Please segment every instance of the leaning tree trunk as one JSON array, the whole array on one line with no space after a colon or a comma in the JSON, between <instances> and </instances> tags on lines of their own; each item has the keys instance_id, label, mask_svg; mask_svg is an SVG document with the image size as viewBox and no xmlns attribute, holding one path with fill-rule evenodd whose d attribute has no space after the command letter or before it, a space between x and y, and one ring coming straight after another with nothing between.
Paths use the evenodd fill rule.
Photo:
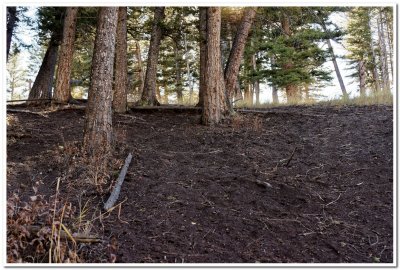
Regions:
<instances>
[{"instance_id":1,"label":"leaning tree trunk","mask_svg":"<svg viewBox=\"0 0 400 270\"><path fill-rule=\"evenodd\" d=\"M256 8L246 8L243 15L234 40L232 46L226 67L224 73L225 87L227 92L226 96L227 96L226 100L228 108L231 112L233 109L231 100L234 90L235 85L239 74L240 63L242 59L246 41L255 17L256 13Z\"/></svg>"},{"instance_id":2,"label":"leaning tree trunk","mask_svg":"<svg viewBox=\"0 0 400 270\"><path fill-rule=\"evenodd\" d=\"M199 100L197 105L195 106L202 107L203 107L204 103L205 83L206 65L207 43L207 8L205 7L200 7L199 10L199 22L200 40L199 45L200 43L200 68L199 89Z\"/></svg>"},{"instance_id":3,"label":"leaning tree trunk","mask_svg":"<svg viewBox=\"0 0 400 270\"><path fill-rule=\"evenodd\" d=\"M64 21L63 38L60 49L56 78L56 82L54 96L54 103L68 103L71 97L70 84L70 80L72 67L74 48L75 37L77 16L78 12L78 7L68 7L66 10L65 20Z\"/></svg>"},{"instance_id":4,"label":"leaning tree trunk","mask_svg":"<svg viewBox=\"0 0 400 270\"><path fill-rule=\"evenodd\" d=\"M141 99L141 103L144 105L160 105L156 97L156 78L157 66L159 51L162 35L161 23L165 16L165 7L156 7L154 13L154 17L151 36L150 44L148 54L146 74L145 78L144 87Z\"/></svg>"},{"instance_id":5,"label":"leaning tree trunk","mask_svg":"<svg viewBox=\"0 0 400 270\"><path fill-rule=\"evenodd\" d=\"M332 62L333 63L336 75L339 82L343 97L344 99L348 98L348 94L340 71L338 65L336 58L336 56L333 50L330 39L327 39L327 42L330 54L331 54Z\"/></svg>"},{"instance_id":6,"label":"leaning tree trunk","mask_svg":"<svg viewBox=\"0 0 400 270\"><path fill-rule=\"evenodd\" d=\"M11 44L13 33L17 20L17 15L16 17L17 12L16 7L7 7L7 41L6 39L7 44L6 53L6 57L7 61L8 61Z\"/></svg>"},{"instance_id":7,"label":"leaning tree trunk","mask_svg":"<svg viewBox=\"0 0 400 270\"><path fill-rule=\"evenodd\" d=\"M86 111L86 117L84 129L84 142L83 146L84 150L88 155L91 161L95 162L96 166L107 167L108 158L110 157L112 146L112 84L115 44L116 31L118 15L118 7L101 7L99 11L94 49L92 61L91 78Z\"/></svg>"},{"instance_id":8,"label":"leaning tree trunk","mask_svg":"<svg viewBox=\"0 0 400 270\"><path fill-rule=\"evenodd\" d=\"M217 124L221 121L224 112L222 106L223 101L220 100L224 95L225 90L221 62L220 40L221 22L221 8L217 7L207 7L207 34L206 71L204 77L205 81L204 104L202 112L202 123L205 125L212 125Z\"/></svg>"},{"instance_id":9,"label":"leaning tree trunk","mask_svg":"<svg viewBox=\"0 0 400 270\"><path fill-rule=\"evenodd\" d=\"M118 20L116 36L116 44L115 48L116 52L115 59L115 81L113 99L112 105L115 112L121 113L125 113L127 110L127 97L128 75L127 50L127 7L119 7L118 16Z\"/></svg>"},{"instance_id":10,"label":"leaning tree trunk","mask_svg":"<svg viewBox=\"0 0 400 270\"><path fill-rule=\"evenodd\" d=\"M340 71L338 65L336 58L336 56L333 49L330 38L328 36L327 42L328 48L331 55L332 60L337 78L339 82L340 87L342 92L343 98L348 98L348 94ZM325 33L328 33L325 22L322 21L322 26Z\"/></svg>"},{"instance_id":11,"label":"leaning tree trunk","mask_svg":"<svg viewBox=\"0 0 400 270\"><path fill-rule=\"evenodd\" d=\"M28 100L39 99L51 99L51 92L54 79L55 68L57 60L58 48L58 42L55 41L56 37L55 39L54 34L49 43L49 46L47 50L43 59L42 64L37 75L28 97Z\"/></svg>"}]
</instances>

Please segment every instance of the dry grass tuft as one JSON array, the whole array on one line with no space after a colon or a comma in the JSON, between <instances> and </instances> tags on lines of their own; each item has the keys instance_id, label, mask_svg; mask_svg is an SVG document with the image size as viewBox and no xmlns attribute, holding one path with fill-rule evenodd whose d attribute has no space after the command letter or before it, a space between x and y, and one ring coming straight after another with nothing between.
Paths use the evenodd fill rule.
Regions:
<instances>
[{"instance_id":1,"label":"dry grass tuft","mask_svg":"<svg viewBox=\"0 0 400 270\"><path fill-rule=\"evenodd\" d=\"M64 202L59 198L59 192L58 185L55 196L51 197L49 201L45 200L44 196L38 193L41 182L37 181L33 187L34 195L30 197L29 202L23 202L16 192L7 200L7 263L41 263L45 262L64 263L73 263L84 262L78 253L78 248L70 230L68 229L68 225L74 214L74 209L70 203ZM69 239L60 236L63 235L67 235Z\"/></svg>"}]
</instances>

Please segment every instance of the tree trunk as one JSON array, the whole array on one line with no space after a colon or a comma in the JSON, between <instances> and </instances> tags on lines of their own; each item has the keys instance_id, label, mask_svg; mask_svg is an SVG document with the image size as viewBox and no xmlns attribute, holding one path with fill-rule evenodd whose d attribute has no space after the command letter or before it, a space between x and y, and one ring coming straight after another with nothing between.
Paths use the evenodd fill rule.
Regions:
<instances>
[{"instance_id":1,"label":"tree trunk","mask_svg":"<svg viewBox=\"0 0 400 270\"><path fill-rule=\"evenodd\" d=\"M74 48L75 37L77 16L78 12L78 7L67 7L66 10L66 14L64 22L63 37L58 60L58 64L56 78L56 83L54 95L54 101L57 103L68 103L71 96L70 80L72 67Z\"/></svg>"},{"instance_id":2,"label":"tree trunk","mask_svg":"<svg viewBox=\"0 0 400 270\"><path fill-rule=\"evenodd\" d=\"M256 8L246 8L243 15L234 40L232 46L226 67L224 73L225 87L227 92L227 96L226 100L227 104L229 110L232 111L232 105L231 100L234 90L235 85L238 77L240 65L242 59L246 41L255 17L256 13Z\"/></svg>"},{"instance_id":3,"label":"tree trunk","mask_svg":"<svg viewBox=\"0 0 400 270\"><path fill-rule=\"evenodd\" d=\"M365 62L366 61L362 60L360 61L359 62L359 73L360 91L360 96L365 96L366 94L366 76L367 78Z\"/></svg>"},{"instance_id":4,"label":"tree trunk","mask_svg":"<svg viewBox=\"0 0 400 270\"><path fill-rule=\"evenodd\" d=\"M253 87L255 93L256 101L256 105L260 105L260 84L258 79L254 82Z\"/></svg>"},{"instance_id":5,"label":"tree trunk","mask_svg":"<svg viewBox=\"0 0 400 270\"><path fill-rule=\"evenodd\" d=\"M274 85L272 88L272 97L273 103L278 104L279 102L278 94L278 90Z\"/></svg>"},{"instance_id":6,"label":"tree trunk","mask_svg":"<svg viewBox=\"0 0 400 270\"><path fill-rule=\"evenodd\" d=\"M306 84L304 87L305 99L306 101L310 101L310 95L309 88L309 84Z\"/></svg>"},{"instance_id":7,"label":"tree trunk","mask_svg":"<svg viewBox=\"0 0 400 270\"><path fill-rule=\"evenodd\" d=\"M140 96L142 96L144 87L145 75L143 64L142 65L141 50L140 45L138 41L135 41L136 47L135 53L137 60L138 69L140 82L139 88L139 92Z\"/></svg>"},{"instance_id":8,"label":"tree trunk","mask_svg":"<svg viewBox=\"0 0 400 270\"><path fill-rule=\"evenodd\" d=\"M30 92L27 100L38 99L42 99L51 98L51 92L54 79L55 68L57 60L58 48L58 44L55 40L54 34L49 43L49 46L46 52L44 57L40 68Z\"/></svg>"},{"instance_id":9,"label":"tree trunk","mask_svg":"<svg viewBox=\"0 0 400 270\"><path fill-rule=\"evenodd\" d=\"M101 7L99 11L94 49L92 63L90 88L89 89L84 132L84 142L83 146L85 151L93 161L102 162L97 165L107 167L108 159L111 153L112 145L112 88L113 68L115 52L115 45L116 31L118 16L118 7Z\"/></svg>"},{"instance_id":10,"label":"tree trunk","mask_svg":"<svg viewBox=\"0 0 400 270\"><path fill-rule=\"evenodd\" d=\"M141 99L142 105L160 105L156 97L156 78L157 66L159 51L162 35L161 24L165 16L165 7L155 7L153 24L152 29L150 44L148 54L146 73L143 92Z\"/></svg>"},{"instance_id":11,"label":"tree trunk","mask_svg":"<svg viewBox=\"0 0 400 270\"><path fill-rule=\"evenodd\" d=\"M239 80L237 80L234 91L235 98L234 100L235 102L241 100L243 100L243 96L241 91L240 86Z\"/></svg>"},{"instance_id":12,"label":"tree trunk","mask_svg":"<svg viewBox=\"0 0 400 270\"><path fill-rule=\"evenodd\" d=\"M199 20L200 42L199 41L200 48L200 65L199 92L199 100L197 105L195 106L199 107L203 107L204 103L205 83L206 65L207 43L207 8L205 7L200 7L199 10Z\"/></svg>"},{"instance_id":13,"label":"tree trunk","mask_svg":"<svg viewBox=\"0 0 400 270\"><path fill-rule=\"evenodd\" d=\"M127 97L128 73L127 50L127 7L119 7L118 14L118 20L116 36L115 55L115 79L113 99L112 105L115 112L121 113L125 113L127 110Z\"/></svg>"},{"instance_id":14,"label":"tree trunk","mask_svg":"<svg viewBox=\"0 0 400 270\"><path fill-rule=\"evenodd\" d=\"M332 47L330 39L327 39L328 48L331 55L332 60L337 78L339 82L342 93L343 98L348 98L348 94L340 71L338 65L335 54Z\"/></svg>"},{"instance_id":15,"label":"tree trunk","mask_svg":"<svg viewBox=\"0 0 400 270\"><path fill-rule=\"evenodd\" d=\"M383 84L383 90L386 91L390 91L389 73L388 66L388 57L386 47L386 42L383 28L382 15L380 11L379 15L379 19L377 19L378 31L379 42L380 52L381 71Z\"/></svg>"},{"instance_id":16,"label":"tree trunk","mask_svg":"<svg viewBox=\"0 0 400 270\"><path fill-rule=\"evenodd\" d=\"M259 105L260 103L259 99L260 91L259 83L259 79L257 79L253 81L253 87L256 98L256 105ZM252 56L251 61L252 63L253 73L257 73L257 66L256 59L256 55L255 52Z\"/></svg>"},{"instance_id":17,"label":"tree trunk","mask_svg":"<svg viewBox=\"0 0 400 270\"><path fill-rule=\"evenodd\" d=\"M254 92L252 88L252 84L250 83L246 83L244 90L244 99L247 106L253 106L253 96Z\"/></svg>"},{"instance_id":18,"label":"tree trunk","mask_svg":"<svg viewBox=\"0 0 400 270\"><path fill-rule=\"evenodd\" d=\"M287 102L290 103L297 102L299 98L298 95L298 90L296 85L289 84L291 85L287 85L286 88Z\"/></svg>"},{"instance_id":19,"label":"tree trunk","mask_svg":"<svg viewBox=\"0 0 400 270\"><path fill-rule=\"evenodd\" d=\"M392 79L393 79L393 42L392 37L393 39L392 30L392 23L389 18L387 14L387 12L385 12L385 19L387 38L389 47L389 51L390 63Z\"/></svg>"},{"instance_id":20,"label":"tree trunk","mask_svg":"<svg viewBox=\"0 0 400 270\"><path fill-rule=\"evenodd\" d=\"M189 102L190 106L192 104L193 94L193 83L191 74L190 69L190 63L188 45L187 38L185 32L184 37L185 52L186 58L185 56L186 64L186 70L189 90Z\"/></svg>"},{"instance_id":21,"label":"tree trunk","mask_svg":"<svg viewBox=\"0 0 400 270\"><path fill-rule=\"evenodd\" d=\"M224 94L223 76L222 72L220 42L221 20L221 8L217 7L207 7L207 43L206 72L204 76L205 81L204 104L202 112L202 123L205 125L211 125L218 124L221 120L224 112L222 106L221 98Z\"/></svg>"},{"instance_id":22,"label":"tree trunk","mask_svg":"<svg viewBox=\"0 0 400 270\"><path fill-rule=\"evenodd\" d=\"M376 57L375 50L373 44L373 36L372 38L373 32L372 34L371 19L370 14L368 14L368 24L371 34L371 35L369 38L370 49L372 57L372 72L375 89L375 92L378 92L381 88L379 81L379 77L378 75L376 61ZM364 66L366 65L361 65Z\"/></svg>"},{"instance_id":23,"label":"tree trunk","mask_svg":"<svg viewBox=\"0 0 400 270\"><path fill-rule=\"evenodd\" d=\"M6 43L7 41L6 56L7 61L8 63L9 54L11 46L11 42L13 34L14 29L17 21L17 12L16 7L7 7L7 37Z\"/></svg>"},{"instance_id":24,"label":"tree trunk","mask_svg":"<svg viewBox=\"0 0 400 270\"><path fill-rule=\"evenodd\" d=\"M286 89L287 102L289 103L296 102L298 97L297 88L295 85L291 84L287 85L286 85L285 89ZM293 34L290 28L290 24L288 16L285 14L283 14L282 22L281 22L284 33L288 38L289 37ZM287 70L291 70L293 68L293 64L290 60L289 62L283 65L283 69Z\"/></svg>"},{"instance_id":25,"label":"tree trunk","mask_svg":"<svg viewBox=\"0 0 400 270\"><path fill-rule=\"evenodd\" d=\"M182 104L183 102L182 84L181 71L180 61L181 59L179 56L178 42L179 41L175 40L174 52L175 58L175 86L177 97L178 103Z\"/></svg>"},{"instance_id":26,"label":"tree trunk","mask_svg":"<svg viewBox=\"0 0 400 270\"><path fill-rule=\"evenodd\" d=\"M274 84L272 87L272 101L274 104L278 104L279 103L278 90L276 86ZM274 66L276 62L276 60L274 56L273 55L270 59L271 63L271 66L274 70Z\"/></svg>"},{"instance_id":27,"label":"tree trunk","mask_svg":"<svg viewBox=\"0 0 400 270\"><path fill-rule=\"evenodd\" d=\"M168 97L168 85L165 81L164 83L164 98L163 103L165 104L169 104Z\"/></svg>"}]
</instances>

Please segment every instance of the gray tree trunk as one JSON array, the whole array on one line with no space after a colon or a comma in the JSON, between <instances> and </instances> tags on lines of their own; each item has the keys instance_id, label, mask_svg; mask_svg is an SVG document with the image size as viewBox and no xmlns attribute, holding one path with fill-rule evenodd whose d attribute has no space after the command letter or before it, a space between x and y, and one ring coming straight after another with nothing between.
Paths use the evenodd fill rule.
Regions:
<instances>
[{"instance_id":1,"label":"gray tree trunk","mask_svg":"<svg viewBox=\"0 0 400 270\"><path fill-rule=\"evenodd\" d=\"M383 28L382 15L380 11L379 14L379 19L377 19L378 31L379 42L380 54L381 70L383 85L383 90L386 91L390 91L389 73L388 66L388 57L386 47L386 42Z\"/></svg>"},{"instance_id":2,"label":"gray tree trunk","mask_svg":"<svg viewBox=\"0 0 400 270\"><path fill-rule=\"evenodd\" d=\"M336 56L333 50L330 39L327 39L327 42L328 46L331 56L337 78L339 82L343 97L344 98L348 98L348 94L340 71L338 65L336 58Z\"/></svg>"},{"instance_id":3,"label":"gray tree trunk","mask_svg":"<svg viewBox=\"0 0 400 270\"><path fill-rule=\"evenodd\" d=\"M273 103L278 104L279 102L278 94L278 90L274 85L272 88L272 97Z\"/></svg>"},{"instance_id":4,"label":"gray tree trunk","mask_svg":"<svg viewBox=\"0 0 400 270\"><path fill-rule=\"evenodd\" d=\"M391 30L392 28L392 23L387 15L386 11L385 14L385 21L387 37L389 48L389 52L391 72L392 77L393 79L393 39L393 34Z\"/></svg>"}]
</instances>

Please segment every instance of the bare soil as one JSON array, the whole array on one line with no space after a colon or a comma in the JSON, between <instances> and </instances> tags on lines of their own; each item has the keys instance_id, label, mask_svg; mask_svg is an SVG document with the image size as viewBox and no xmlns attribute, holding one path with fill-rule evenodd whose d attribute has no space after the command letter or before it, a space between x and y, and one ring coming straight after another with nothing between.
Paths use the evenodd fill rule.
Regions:
<instances>
[{"instance_id":1,"label":"bare soil","mask_svg":"<svg viewBox=\"0 0 400 270\"><path fill-rule=\"evenodd\" d=\"M129 151L134 154L120 197L121 207L94 224L92 232L106 239L104 243L83 245L87 262L106 262L109 258L105 255L109 242L118 246L116 263L256 263L393 263L393 111L391 106L353 106L333 107L316 105L283 107L268 109L261 113L242 113L231 121L212 128L200 125L200 113L196 110L133 110L127 116L115 115L114 121L118 152L117 157L122 163ZM47 196L54 195L57 178L66 175L66 167L59 164L60 147L81 141L83 137L84 109L66 109L40 115L23 112L7 112L13 120L7 131L7 194L18 193L23 198L31 194L33 181L40 178L44 184L40 191ZM74 204L78 204L78 198L100 207L107 197L97 195L95 191L74 188L73 176L68 179L63 178L61 195ZM119 174L115 170L113 180ZM37 111L42 109L22 108Z\"/></svg>"}]
</instances>

